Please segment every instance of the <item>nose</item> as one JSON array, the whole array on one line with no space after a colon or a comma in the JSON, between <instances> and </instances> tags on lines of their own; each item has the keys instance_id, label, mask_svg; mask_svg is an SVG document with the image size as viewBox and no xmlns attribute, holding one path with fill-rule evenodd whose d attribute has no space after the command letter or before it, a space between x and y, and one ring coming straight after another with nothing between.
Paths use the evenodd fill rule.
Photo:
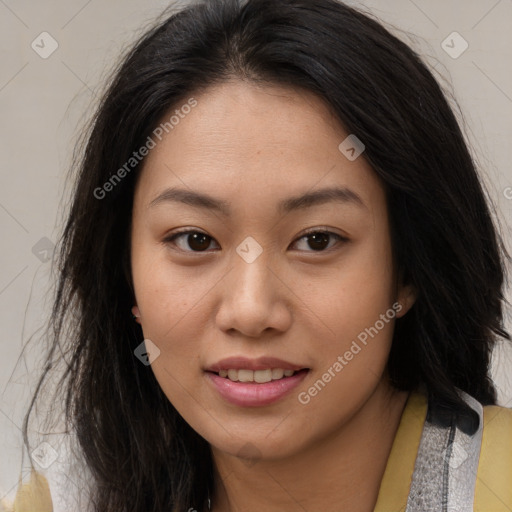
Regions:
<instances>
[{"instance_id":1,"label":"nose","mask_svg":"<svg viewBox=\"0 0 512 512\"><path fill-rule=\"evenodd\" d=\"M263 336L265 331L276 331L283 332L290 328L292 320L292 307L291 298L293 294L285 280L275 268L271 268L268 256L264 251L253 262L246 261L235 252L230 270L223 281L221 304L217 312L216 319L217 327L232 334L235 330L242 336L257 338Z\"/></svg>"}]
</instances>

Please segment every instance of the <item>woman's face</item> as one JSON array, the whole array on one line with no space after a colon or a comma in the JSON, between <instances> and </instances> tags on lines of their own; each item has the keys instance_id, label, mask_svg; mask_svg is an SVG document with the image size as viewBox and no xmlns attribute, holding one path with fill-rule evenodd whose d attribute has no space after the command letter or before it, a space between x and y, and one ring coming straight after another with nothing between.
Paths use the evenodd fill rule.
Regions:
<instances>
[{"instance_id":1,"label":"woman's face","mask_svg":"<svg viewBox=\"0 0 512 512\"><path fill-rule=\"evenodd\" d=\"M311 447L349 421L380 386L388 386L385 373L395 318L404 315L414 300L410 289L396 287L384 190L363 155L351 150L350 138L340 150L339 146L348 136L315 95L277 86L262 88L243 82L228 82L195 96L192 109L177 105L163 120L176 113L175 121L153 137L157 145L150 150L135 190L131 254L137 310L143 333L161 351L150 366L165 394L189 425L218 450L234 455L252 455L269 459L289 456ZM288 378L282 370L300 370Z\"/></svg>"}]
</instances>

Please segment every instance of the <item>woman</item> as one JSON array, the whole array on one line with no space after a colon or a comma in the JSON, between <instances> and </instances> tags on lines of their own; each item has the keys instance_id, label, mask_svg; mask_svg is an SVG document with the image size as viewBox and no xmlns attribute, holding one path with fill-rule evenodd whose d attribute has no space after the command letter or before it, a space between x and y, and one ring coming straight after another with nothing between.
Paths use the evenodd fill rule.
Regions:
<instances>
[{"instance_id":1,"label":"woman","mask_svg":"<svg viewBox=\"0 0 512 512\"><path fill-rule=\"evenodd\" d=\"M502 324L504 252L481 184L459 126L438 84L418 56L377 22L336 0L218 0L196 3L165 19L134 46L118 69L94 119L79 168L73 202L61 243L61 274L54 310L54 348L47 361L53 361L59 343L68 358L64 381L67 417L90 475L91 511L265 511L511 510L512 412L496 405L496 392L489 373L490 354L498 336L510 339ZM42 476L34 474L32 485L20 492L19 502L46 486Z\"/></svg>"}]
</instances>

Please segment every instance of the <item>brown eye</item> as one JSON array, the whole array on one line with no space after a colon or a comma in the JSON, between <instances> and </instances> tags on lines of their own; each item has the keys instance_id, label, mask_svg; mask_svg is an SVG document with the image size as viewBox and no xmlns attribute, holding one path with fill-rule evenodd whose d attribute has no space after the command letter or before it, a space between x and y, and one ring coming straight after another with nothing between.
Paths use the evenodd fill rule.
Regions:
<instances>
[{"instance_id":1,"label":"brown eye","mask_svg":"<svg viewBox=\"0 0 512 512\"><path fill-rule=\"evenodd\" d=\"M206 234L198 231L185 231L183 232L177 233L165 239L164 242L171 242L185 252L203 252L207 250L213 238ZM184 242L176 243L175 240L184 240Z\"/></svg>"},{"instance_id":2,"label":"brown eye","mask_svg":"<svg viewBox=\"0 0 512 512\"><path fill-rule=\"evenodd\" d=\"M306 244L311 250L310 251L306 250L306 252L322 252L331 248L332 244L329 247L329 241L333 238L337 240L338 242L343 241L347 241L347 239L335 233L328 231L311 231L298 239L296 243L299 241L304 239L307 240Z\"/></svg>"}]
</instances>

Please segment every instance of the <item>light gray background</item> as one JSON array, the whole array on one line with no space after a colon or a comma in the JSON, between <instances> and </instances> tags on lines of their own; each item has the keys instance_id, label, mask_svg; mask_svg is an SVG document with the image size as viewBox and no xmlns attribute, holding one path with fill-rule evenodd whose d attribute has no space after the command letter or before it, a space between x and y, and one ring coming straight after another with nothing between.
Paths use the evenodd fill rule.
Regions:
<instances>
[{"instance_id":1,"label":"light gray background","mask_svg":"<svg viewBox=\"0 0 512 512\"><path fill-rule=\"evenodd\" d=\"M0 323L2 327L0 371L0 431L3 441L0 462L0 497L12 497L20 466L20 430L24 408L34 382L33 370L40 357L37 341L39 330L48 314L52 275L46 238L54 243L62 226L64 181L77 134L92 110L104 78L120 53L169 2L165 1L101 0L0 0L0 38L2 61L0 68L0 146L1 150L0 223L2 242L0 257ZM512 124L512 0L365 0L348 2L367 9L380 19L400 29L395 33L423 54L433 70L447 79L464 114L466 134L499 214L499 220L510 249L512 200L511 144ZM499 391L500 404L512 407L512 352L500 349L495 352L493 371ZM470 46L457 58L452 58L440 45L455 30ZM45 60L30 47L33 41L41 45L39 34L47 31L58 43L58 49ZM22 346L33 335L37 342L23 360L19 358ZM461 40L449 38L447 42L456 53L462 49ZM49 39L45 39L45 49L49 48ZM508 309L508 328L512 319Z\"/></svg>"}]
</instances>

